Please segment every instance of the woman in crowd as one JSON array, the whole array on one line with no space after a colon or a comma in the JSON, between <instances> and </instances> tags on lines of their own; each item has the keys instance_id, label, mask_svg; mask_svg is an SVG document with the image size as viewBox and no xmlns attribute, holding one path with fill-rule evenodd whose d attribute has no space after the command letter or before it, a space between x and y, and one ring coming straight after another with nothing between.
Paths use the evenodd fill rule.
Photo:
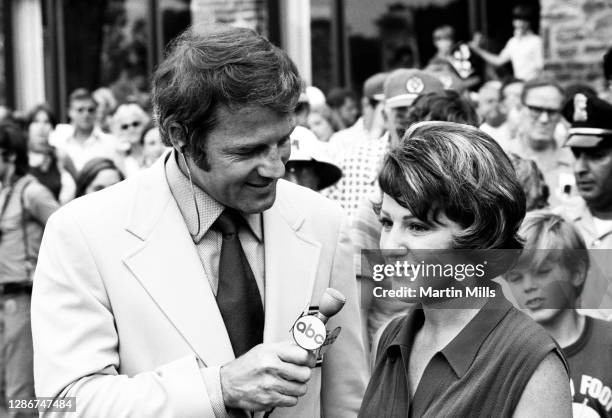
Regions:
<instances>
[{"instance_id":1,"label":"woman in crowd","mask_svg":"<svg viewBox=\"0 0 612 418\"><path fill-rule=\"evenodd\" d=\"M140 105L133 103L126 103L119 106L115 111L111 120L111 132L118 141L118 150L122 157L121 161L123 170L128 177L142 168L141 163L143 156L143 152L141 140L143 132L150 118Z\"/></svg>"},{"instance_id":2,"label":"woman in crowd","mask_svg":"<svg viewBox=\"0 0 612 418\"><path fill-rule=\"evenodd\" d=\"M322 106L311 108L308 118L308 127L317 137L321 141L327 143L334 132L331 117L331 110L325 105Z\"/></svg>"},{"instance_id":3,"label":"woman in crowd","mask_svg":"<svg viewBox=\"0 0 612 418\"><path fill-rule=\"evenodd\" d=\"M424 122L412 126L406 133L400 146L389 153L378 178L384 197L377 210L382 229L380 248L418 263L417 250L442 250L449 260L477 260L483 254L491 259L478 262L486 274L464 279L457 276L429 278L423 275L394 279L406 285L412 281L418 302L407 314L392 321L385 329L378 344L376 364L362 404L360 417L436 417L443 416L472 417L507 417L516 416L571 417L571 397L568 383L568 372L562 356L552 338L504 298L499 285L489 280L508 270L516 258L516 251L523 246L516 233L525 214L525 197L508 157L493 139L475 127L447 122ZM467 289L487 289L484 296L467 297ZM420 292L428 287L438 291L438 296ZM487 250L511 249L510 253L497 251L488 256ZM474 250L470 255L458 250ZM426 257L435 257L428 251Z\"/></svg>"},{"instance_id":4,"label":"woman in crowd","mask_svg":"<svg viewBox=\"0 0 612 418\"><path fill-rule=\"evenodd\" d=\"M76 185L76 198L98 191L122 181L125 177L112 160L104 158L93 158L87 162L77 176Z\"/></svg>"},{"instance_id":5,"label":"woman in crowd","mask_svg":"<svg viewBox=\"0 0 612 418\"><path fill-rule=\"evenodd\" d=\"M164 152L167 149L162 142L159 130L154 123L150 122L145 128L142 133L140 142L142 149L142 158L140 162L140 167L145 168L150 167Z\"/></svg>"},{"instance_id":6,"label":"woman in crowd","mask_svg":"<svg viewBox=\"0 0 612 418\"><path fill-rule=\"evenodd\" d=\"M59 157L55 148L49 144L49 138L56 124L55 117L49 108L45 105L41 104L32 109L27 116L26 123L28 140L30 173L43 185L49 189L57 200L61 203L66 203L74 197L75 189L75 185L74 180L67 170L63 167L63 158Z\"/></svg>"}]
</instances>

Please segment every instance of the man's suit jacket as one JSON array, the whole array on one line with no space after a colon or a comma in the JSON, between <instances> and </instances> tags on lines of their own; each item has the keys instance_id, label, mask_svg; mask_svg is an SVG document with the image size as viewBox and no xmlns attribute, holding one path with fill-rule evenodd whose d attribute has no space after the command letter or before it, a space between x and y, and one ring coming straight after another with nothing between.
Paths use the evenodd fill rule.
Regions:
<instances>
[{"instance_id":1,"label":"man's suit jacket","mask_svg":"<svg viewBox=\"0 0 612 418\"><path fill-rule=\"evenodd\" d=\"M196 249L166 181L163 163L162 158L154 166L115 186L72 202L54 214L47 224L34 281L32 320L35 356L35 383L38 396L77 396L77 416L98 417L148 416L153 417L215 417L198 363L211 367L222 365L234 359L230 341ZM291 340L289 329L306 305L317 305L326 287L333 287L347 296L347 303L341 312L329 321L328 328L342 326L342 334L326 354L323 366L313 371L308 392L294 408L277 408L271 417L356 417L366 385L366 364L360 333L360 321L351 247L340 209L316 192L279 180L275 205L263 213L265 260L265 321L264 342Z\"/></svg>"}]
</instances>

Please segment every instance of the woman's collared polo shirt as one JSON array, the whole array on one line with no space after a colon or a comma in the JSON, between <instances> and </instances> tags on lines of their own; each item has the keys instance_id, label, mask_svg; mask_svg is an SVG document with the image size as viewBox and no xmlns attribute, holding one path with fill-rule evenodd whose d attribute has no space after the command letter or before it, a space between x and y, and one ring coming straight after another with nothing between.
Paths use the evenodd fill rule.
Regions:
<instances>
[{"instance_id":1,"label":"woman's collared polo shirt","mask_svg":"<svg viewBox=\"0 0 612 418\"><path fill-rule=\"evenodd\" d=\"M363 418L377 417L511 417L527 383L538 366L552 350L566 363L556 343L542 328L500 296L489 300L477 314L447 346L433 356L424 371L414 395L411 401L408 373L409 358L414 338L424 322L423 311L418 304L406 315L391 322L384 331L380 341L376 365L365 395L359 416Z\"/></svg>"}]
</instances>

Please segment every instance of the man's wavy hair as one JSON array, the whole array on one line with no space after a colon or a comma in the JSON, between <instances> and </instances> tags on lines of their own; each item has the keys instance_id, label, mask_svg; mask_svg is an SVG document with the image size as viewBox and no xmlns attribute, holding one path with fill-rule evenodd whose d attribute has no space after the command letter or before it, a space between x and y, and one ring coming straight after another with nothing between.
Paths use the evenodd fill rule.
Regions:
<instances>
[{"instance_id":1,"label":"man's wavy hair","mask_svg":"<svg viewBox=\"0 0 612 418\"><path fill-rule=\"evenodd\" d=\"M512 164L500 146L488 135L475 127L451 122L432 122L415 123L406 133L399 147L391 151L385 160L378 180L383 192L411 211L414 216L429 225L439 224L439 218L441 214L462 226L465 230L454 237L454 249L522 249L522 242L517 233L526 212L525 195L518 181Z\"/></svg>"},{"instance_id":2,"label":"man's wavy hair","mask_svg":"<svg viewBox=\"0 0 612 418\"><path fill-rule=\"evenodd\" d=\"M215 127L217 110L222 106L230 111L242 106L260 106L284 115L294 111L302 88L302 81L295 65L286 53L252 30L220 25L210 25L205 28L192 26L175 39L170 46L169 53L156 70L152 82L152 99L154 111L164 145L171 146L170 134L183 136L187 151L198 165L207 170L205 147L207 134Z\"/></svg>"}]
</instances>

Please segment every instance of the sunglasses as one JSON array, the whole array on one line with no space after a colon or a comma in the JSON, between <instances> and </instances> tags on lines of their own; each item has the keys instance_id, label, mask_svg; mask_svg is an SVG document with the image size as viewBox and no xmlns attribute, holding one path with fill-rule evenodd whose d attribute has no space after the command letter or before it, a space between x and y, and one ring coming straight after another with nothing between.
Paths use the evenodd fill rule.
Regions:
<instances>
[{"instance_id":1,"label":"sunglasses","mask_svg":"<svg viewBox=\"0 0 612 418\"><path fill-rule=\"evenodd\" d=\"M141 126L141 122L137 121L135 121L130 124L122 124L120 125L120 129L124 131L130 128L130 127L135 128Z\"/></svg>"},{"instance_id":2,"label":"sunglasses","mask_svg":"<svg viewBox=\"0 0 612 418\"><path fill-rule=\"evenodd\" d=\"M80 108L76 108L76 110L78 113L82 113L86 112L91 114L95 112L96 108L94 107L78 107Z\"/></svg>"},{"instance_id":3,"label":"sunglasses","mask_svg":"<svg viewBox=\"0 0 612 418\"><path fill-rule=\"evenodd\" d=\"M548 118L554 117L560 113L560 109L551 108L547 108L529 105L525 104L530 113L533 118L539 118L542 114L546 113Z\"/></svg>"}]
</instances>

